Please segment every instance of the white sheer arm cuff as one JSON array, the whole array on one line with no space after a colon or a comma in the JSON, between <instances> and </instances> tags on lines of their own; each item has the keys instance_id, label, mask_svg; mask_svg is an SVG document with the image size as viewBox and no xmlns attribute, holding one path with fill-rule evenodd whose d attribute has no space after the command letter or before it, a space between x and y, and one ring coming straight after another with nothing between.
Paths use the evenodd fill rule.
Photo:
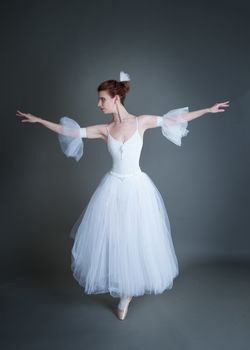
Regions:
<instances>
[{"instance_id":1,"label":"white sheer arm cuff","mask_svg":"<svg viewBox=\"0 0 250 350\"><path fill-rule=\"evenodd\" d=\"M179 146L181 146L181 139L189 133L189 130L187 129L188 123L189 122L185 119L183 117L184 114L188 113L189 109L188 107L182 107L184 108L180 108L172 110L171 110L165 114L161 117L157 117L157 126L161 126L162 133L166 138L175 144Z\"/></svg>"},{"instance_id":2,"label":"white sheer arm cuff","mask_svg":"<svg viewBox=\"0 0 250 350\"><path fill-rule=\"evenodd\" d=\"M84 144L82 138L86 136L86 128L81 128L79 124L74 120L66 116L60 118L59 124L61 125L61 132L58 136L59 143L62 151L67 157L72 157L77 161L79 161L83 154Z\"/></svg>"},{"instance_id":3,"label":"white sheer arm cuff","mask_svg":"<svg viewBox=\"0 0 250 350\"><path fill-rule=\"evenodd\" d=\"M158 127L162 126L163 122L163 117L159 116L157 116L157 127Z\"/></svg>"},{"instance_id":4,"label":"white sheer arm cuff","mask_svg":"<svg viewBox=\"0 0 250 350\"><path fill-rule=\"evenodd\" d=\"M87 137L86 128L80 128L80 137L82 138L86 138Z\"/></svg>"}]
</instances>

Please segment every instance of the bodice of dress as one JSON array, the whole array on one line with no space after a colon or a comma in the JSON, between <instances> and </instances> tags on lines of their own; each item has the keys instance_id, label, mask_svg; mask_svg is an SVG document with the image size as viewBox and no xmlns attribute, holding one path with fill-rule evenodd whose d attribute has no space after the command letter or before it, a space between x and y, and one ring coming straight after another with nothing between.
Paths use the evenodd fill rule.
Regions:
<instances>
[{"instance_id":1,"label":"bodice of dress","mask_svg":"<svg viewBox=\"0 0 250 350\"><path fill-rule=\"evenodd\" d=\"M143 141L138 129L138 117L136 117L136 129L130 138L124 142L118 140L111 135L107 126L108 135L107 144L108 150L111 155L113 163L112 165L111 174L118 175L120 174L122 177L131 175L141 171L139 163L140 159L140 156L143 144Z\"/></svg>"}]
</instances>

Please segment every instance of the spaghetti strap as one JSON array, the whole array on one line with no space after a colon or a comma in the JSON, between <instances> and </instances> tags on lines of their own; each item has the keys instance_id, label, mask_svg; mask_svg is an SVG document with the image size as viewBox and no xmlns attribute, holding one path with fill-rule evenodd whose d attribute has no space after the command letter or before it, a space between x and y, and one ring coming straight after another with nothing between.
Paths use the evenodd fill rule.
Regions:
<instances>
[{"instance_id":1,"label":"spaghetti strap","mask_svg":"<svg viewBox=\"0 0 250 350\"><path fill-rule=\"evenodd\" d=\"M136 117L137 129L138 132L138 117Z\"/></svg>"},{"instance_id":2,"label":"spaghetti strap","mask_svg":"<svg viewBox=\"0 0 250 350\"><path fill-rule=\"evenodd\" d=\"M109 134L109 130L107 125L106 127L108 135Z\"/></svg>"}]
</instances>

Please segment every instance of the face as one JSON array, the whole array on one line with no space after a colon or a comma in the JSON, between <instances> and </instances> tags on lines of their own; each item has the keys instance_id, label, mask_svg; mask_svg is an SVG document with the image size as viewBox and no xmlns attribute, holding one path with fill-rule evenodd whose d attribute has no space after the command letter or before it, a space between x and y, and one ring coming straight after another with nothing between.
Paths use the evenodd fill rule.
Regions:
<instances>
[{"instance_id":1,"label":"face","mask_svg":"<svg viewBox=\"0 0 250 350\"><path fill-rule=\"evenodd\" d=\"M98 105L97 105L105 114L112 113L116 112L116 101L119 100L119 96L116 95L114 98L111 98L107 91L102 91L98 92Z\"/></svg>"}]
</instances>

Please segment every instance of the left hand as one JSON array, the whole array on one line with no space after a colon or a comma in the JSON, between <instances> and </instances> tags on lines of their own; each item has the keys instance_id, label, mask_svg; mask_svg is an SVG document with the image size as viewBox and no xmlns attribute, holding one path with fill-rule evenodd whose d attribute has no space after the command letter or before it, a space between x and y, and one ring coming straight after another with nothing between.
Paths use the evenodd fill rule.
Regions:
<instances>
[{"instance_id":1,"label":"left hand","mask_svg":"<svg viewBox=\"0 0 250 350\"><path fill-rule=\"evenodd\" d=\"M209 112L214 113L220 112L224 112L226 110L223 108L228 107L229 107L229 101L225 101L227 102L217 103L213 106L209 108ZM223 109L220 109L221 108Z\"/></svg>"}]
</instances>

